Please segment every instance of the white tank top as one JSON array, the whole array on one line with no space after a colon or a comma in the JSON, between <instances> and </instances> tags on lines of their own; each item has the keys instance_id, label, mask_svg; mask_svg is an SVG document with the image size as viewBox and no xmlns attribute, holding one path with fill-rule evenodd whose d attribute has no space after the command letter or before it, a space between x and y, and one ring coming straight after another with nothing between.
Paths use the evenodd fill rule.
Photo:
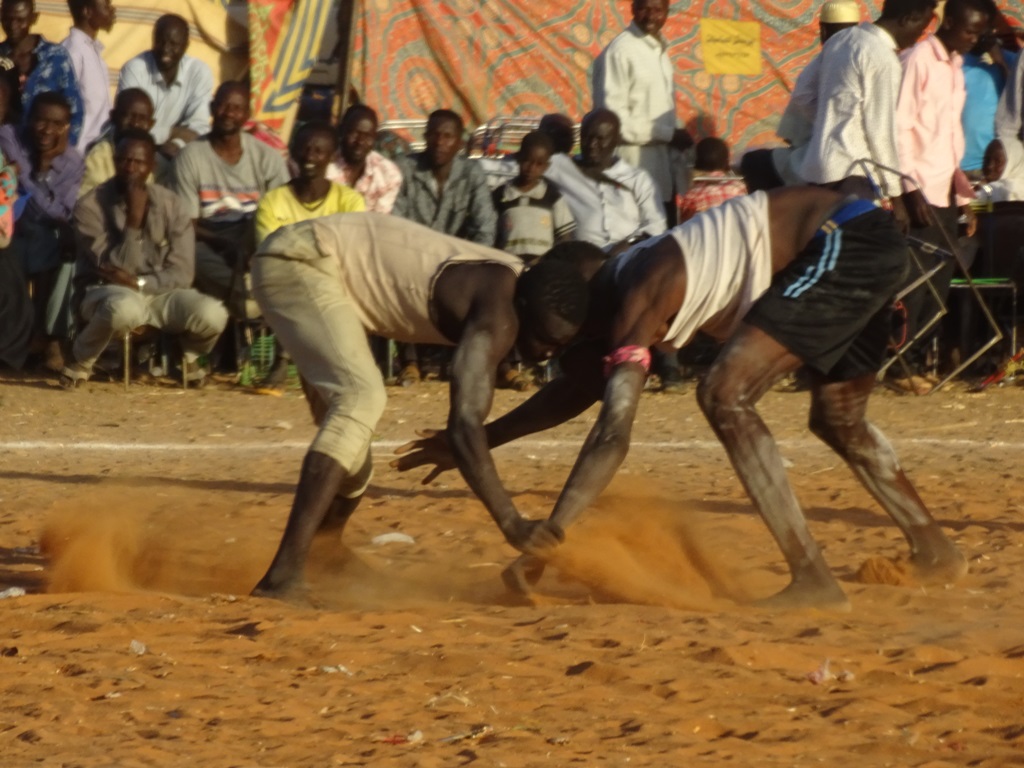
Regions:
<instances>
[{"instance_id":1,"label":"white tank top","mask_svg":"<svg viewBox=\"0 0 1024 768\"><path fill-rule=\"evenodd\" d=\"M445 235L403 218L379 213L361 212L329 215L283 228L269 236L260 246L259 253L307 261L328 260L333 263L320 265L326 279L340 279L364 327L371 332L402 342L453 344L437 328L433 305L435 282L449 265L468 263L492 263L505 266L518 276L524 269L524 262L518 257L461 239Z\"/></svg>"},{"instance_id":2,"label":"white tank top","mask_svg":"<svg viewBox=\"0 0 1024 768\"><path fill-rule=\"evenodd\" d=\"M661 238L674 238L682 252L687 276L685 297L663 340L677 348L684 347L699 329L721 342L727 339L736 329L750 307L770 286L772 275L771 249L767 193L760 192L733 198L666 232ZM650 240L618 257L624 262L653 244Z\"/></svg>"}]
</instances>

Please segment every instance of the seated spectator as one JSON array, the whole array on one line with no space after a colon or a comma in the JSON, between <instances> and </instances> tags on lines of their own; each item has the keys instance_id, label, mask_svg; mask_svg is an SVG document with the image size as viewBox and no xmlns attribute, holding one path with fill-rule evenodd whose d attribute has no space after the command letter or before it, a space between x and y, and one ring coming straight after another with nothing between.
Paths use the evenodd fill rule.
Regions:
<instances>
[{"instance_id":1,"label":"seated spectator","mask_svg":"<svg viewBox=\"0 0 1024 768\"><path fill-rule=\"evenodd\" d=\"M109 116L109 125L90 149L85 158L85 172L79 192L80 198L100 184L112 178L115 173L114 148L123 133L129 129L140 129L148 132L154 124L152 100L142 89L132 88L118 93ZM153 182L162 184L167 181L170 173L170 162L162 155L157 153Z\"/></svg>"},{"instance_id":2,"label":"seated spectator","mask_svg":"<svg viewBox=\"0 0 1024 768\"><path fill-rule=\"evenodd\" d=\"M552 165L546 177L557 185L576 221L578 239L597 245L610 254L621 251L630 243L665 232L666 224L663 207L650 177L646 172L629 165L615 155L620 138L619 119L612 111L600 107L584 117L581 127L581 155L571 164Z\"/></svg>"},{"instance_id":3,"label":"seated spectator","mask_svg":"<svg viewBox=\"0 0 1024 768\"><path fill-rule=\"evenodd\" d=\"M212 103L213 124L209 134L187 145L174 160L171 188L183 199L196 227L195 285L202 292L224 301L235 318L252 316L241 277L248 269L248 262L255 248L254 218L259 201L265 193L288 182L286 165L281 155L243 130L250 116L248 88L240 82L228 81L219 87Z\"/></svg>"},{"instance_id":4,"label":"seated spectator","mask_svg":"<svg viewBox=\"0 0 1024 768\"><path fill-rule=\"evenodd\" d=\"M89 145L99 137L107 120L111 108L109 78L109 69L102 56L103 46L96 38L100 31L110 32L117 16L110 0L67 0L73 23L68 36L62 43L69 55L82 100L83 110L82 129L74 146L84 156Z\"/></svg>"},{"instance_id":5,"label":"seated spectator","mask_svg":"<svg viewBox=\"0 0 1024 768\"><path fill-rule=\"evenodd\" d=\"M379 127L377 113L370 106L358 104L347 109L340 121L338 132L338 152L327 170L327 180L352 187L363 196L367 212L391 213L402 182L402 173L396 164L373 149Z\"/></svg>"},{"instance_id":6,"label":"seated spectator","mask_svg":"<svg viewBox=\"0 0 1024 768\"><path fill-rule=\"evenodd\" d=\"M679 202L679 221L684 222L699 213L722 203L734 197L747 194L747 188L745 182L731 173L729 147L721 138L708 137L697 143L695 150L695 171L698 178Z\"/></svg>"},{"instance_id":7,"label":"seated spectator","mask_svg":"<svg viewBox=\"0 0 1024 768\"><path fill-rule=\"evenodd\" d=\"M464 122L456 113L446 108L429 114L425 133L426 149L402 158L398 162L404 178L392 213L427 226L436 231L492 247L496 236L497 217L483 170L474 162L458 155L463 146ZM417 347L411 344L400 344L399 350L402 366L398 379L401 385L410 385L421 379Z\"/></svg>"},{"instance_id":8,"label":"seated spectator","mask_svg":"<svg viewBox=\"0 0 1024 768\"><path fill-rule=\"evenodd\" d=\"M1018 139L1006 138L993 140L986 150L983 163L983 173L987 188L987 197L992 203L1005 202L1024 201L1024 147Z\"/></svg>"},{"instance_id":9,"label":"seated spectator","mask_svg":"<svg viewBox=\"0 0 1024 768\"><path fill-rule=\"evenodd\" d=\"M20 369L27 356L33 328L33 314L31 301L20 262L16 254L7 249L12 237L14 220L13 207L16 199L17 179L15 170L0 158L0 365Z\"/></svg>"},{"instance_id":10,"label":"seated spectator","mask_svg":"<svg viewBox=\"0 0 1024 768\"><path fill-rule=\"evenodd\" d=\"M221 303L191 288L194 269L194 237L191 219L184 203L166 188L148 183L154 166L157 145L147 131L129 128L122 133L115 151L116 174L78 201L74 213L77 254L76 284L79 290L79 313L86 324L75 337L71 359L61 372L60 383L66 390L89 378L96 361L111 340L144 325L182 335L185 380L203 384L206 374L197 359L211 350L227 323L227 312Z\"/></svg>"},{"instance_id":11,"label":"seated spectator","mask_svg":"<svg viewBox=\"0 0 1024 768\"><path fill-rule=\"evenodd\" d=\"M13 113L7 116L8 122L19 123L39 93L56 92L63 96L70 110L69 140L72 146L77 145L83 124L83 103L70 56L63 46L47 41L41 35L29 33L38 18L33 0L0 0L0 24L7 38L0 45L0 55L14 62L20 98L12 100Z\"/></svg>"},{"instance_id":12,"label":"seated spectator","mask_svg":"<svg viewBox=\"0 0 1024 768\"><path fill-rule=\"evenodd\" d=\"M555 146L548 135L534 130L523 138L517 157L519 171L518 175L495 190L492 196L498 219L496 247L519 256L527 263L534 263L556 243L572 239L575 234L575 221L566 203L555 186L544 181L544 173L548 170Z\"/></svg>"},{"instance_id":13,"label":"seated spectator","mask_svg":"<svg viewBox=\"0 0 1024 768\"><path fill-rule=\"evenodd\" d=\"M16 67L11 59L0 55L0 125L19 122L21 117L21 106L19 88L19 79Z\"/></svg>"},{"instance_id":14,"label":"seated spectator","mask_svg":"<svg viewBox=\"0 0 1024 768\"><path fill-rule=\"evenodd\" d=\"M457 156L463 145L464 122L452 110L442 109L434 112L429 116L425 132L426 148L421 152L409 155L398 162L404 178L392 213L427 226L437 231L488 246L494 246L497 219L483 172L468 158Z\"/></svg>"},{"instance_id":15,"label":"seated spectator","mask_svg":"<svg viewBox=\"0 0 1024 768\"><path fill-rule=\"evenodd\" d=\"M186 54L189 42L189 27L185 19L171 13L158 18L153 30L153 47L128 61L121 69L118 87L118 92L131 88L140 88L148 94L153 102L155 123L151 131L158 144L160 153L172 159L186 144L207 133L210 126L210 103L214 80L210 68L203 62Z\"/></svg>"},{"instance_id":16,"label":"seated spectator","mask_svg":"<svg viewBox=\"0 0 1024 768\"><path fill-rule=\"evenodd\" d=\"M337 137L329 123L314 121L304 125L296 135L294 157L298 164L298 175L285 184L269 191L261 199L257 207L255 223L257 244L282 226L332 214L367 210L362 195L351 188L328 180L327 169L337 149Z\"/></svg>"},{"instance_id":17,"label":"seated spectator","mask_svg":"<svg viewBox=\"0 0 1024 768\"><path fill-rule=\"evenodd\" d=\"M31 104L24 128L7 125L0 127L0 150L11 165L17 168L19 199L15 208L16 227L8 252L19 258L25 276L34 284L35 324L35 340L44 347L46 368L59 371L63 365L61 342L70 336L70 293L74 254L74 243L71 216L83 173L83 159L69 144L71 108L62 95L54 92L42 92Z\"/></svg>"},{"instance_id":18,"label":"seated spectator","mask_svg":"<svg viewBox=\"0 0 1024 768\"><path fill-rule=\"evenodd\" d=\"M551 113L543 116L540 121L537 130L549 136L553 142L554 150L551 160L552 167L571 164L571 153L575 144L575 126L571 118L565 115L557 113Z\"/></svg>"}]
</instances>

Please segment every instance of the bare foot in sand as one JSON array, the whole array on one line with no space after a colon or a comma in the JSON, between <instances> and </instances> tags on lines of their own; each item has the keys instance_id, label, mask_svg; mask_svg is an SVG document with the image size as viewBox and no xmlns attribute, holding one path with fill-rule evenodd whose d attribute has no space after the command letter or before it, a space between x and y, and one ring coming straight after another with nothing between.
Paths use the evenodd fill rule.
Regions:
<instances>
[{"instance_id":1,"label":"bare foot in sand","mask_svg":"<svg viewBox=\"0 0 1024 768\"><path fill-rule=\"evenodd\" d=\"M942 551L933 550L927 553L917 552L912 555L909 562L915 579L920 583L926 585L939 585L955 583L968 573L968 564L966 558L952 544L947 541L947 547Z\"/></svg>"},{"instance_id":2,"label":"bare foot in sand","mask_svg":"<svg viewBox=\"0 0 1024 768\"><path fill-rule=\"evenodd\" d=\"M754 602L755 607L786 610L808 608L815 608L832 611L847 612L851 611L851 605L846 595L830 575L828 579L796 578L785 588L774 595Z\"/></svg>"}]
</instances>

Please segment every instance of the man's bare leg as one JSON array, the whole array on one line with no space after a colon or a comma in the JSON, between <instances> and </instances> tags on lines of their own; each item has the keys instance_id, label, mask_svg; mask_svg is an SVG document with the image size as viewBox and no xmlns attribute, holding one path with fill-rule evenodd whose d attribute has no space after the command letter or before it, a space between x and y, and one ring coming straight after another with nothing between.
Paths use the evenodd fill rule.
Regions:
<instances>
[{"instance_id":1,"label":"man's bare leg","mask_svg":"<svg viewBox=\"0 0 1024 768\"><path fill-rule=\"evenodd\" d=\"M328 514L336 504L336 497L348 475L338 462L325 454L310 450L304 459L295 498L280 545L269 569L251 593L255 596L282 598L296 592L301 584L305 562L314 536L324 523ZM349 514L359 499L355 499Z\"/></svg>"},{"instance_id":2,"label":"man's bare leg","mask_svg":"<svg viewBox=\"0 0 1024 768\"><path fill-rule=\"evenodd\" d=\"M880 431L865 419L868 397L874 386L875 376L870 374L848 382L830 383L818 380L812 383L811 430L845 460L864 486L898 525L909 543L915 576L924 583L949 583L962 577L967 571L967 561L941 530L904 472L890 443Z\"/></svg>"},{"instance_id":3,"label":"man's bare leg","mask_svg":"<svg viewBox=\"0 0 1024 768\"><path fill-rule=\"evenodd\" d=\"M811 606L845 608L849 606L846 596L831 572L809 530L803 513L788 481L778 447L755 407L760 398L779 378L798 369L802 362L776 341L758 328L744 325L721 352L698 391L699 403L712 428L722 443L744 487L780 547L791 571L791 582L784 590L760 604L772 606Z\"/></svg>"}]
</instances>

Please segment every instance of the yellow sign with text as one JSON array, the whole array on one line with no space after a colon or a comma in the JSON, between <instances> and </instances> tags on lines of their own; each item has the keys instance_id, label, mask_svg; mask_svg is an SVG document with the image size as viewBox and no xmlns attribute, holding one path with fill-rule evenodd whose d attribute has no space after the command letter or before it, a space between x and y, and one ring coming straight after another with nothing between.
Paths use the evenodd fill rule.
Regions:
<instances>
[{"instance_id":1,"label":"yellow sign with text","mask_svg":"<svg viewBox=\"0 0 1024 768\"><path fill-rule=\"evenodd\" d=\"M751 21L738 21L704 18L700 22L701 39L704 67L707 74L724 75L760 75L762 71L760 29L760 23Z\"/></svg>"}]
</instances>

